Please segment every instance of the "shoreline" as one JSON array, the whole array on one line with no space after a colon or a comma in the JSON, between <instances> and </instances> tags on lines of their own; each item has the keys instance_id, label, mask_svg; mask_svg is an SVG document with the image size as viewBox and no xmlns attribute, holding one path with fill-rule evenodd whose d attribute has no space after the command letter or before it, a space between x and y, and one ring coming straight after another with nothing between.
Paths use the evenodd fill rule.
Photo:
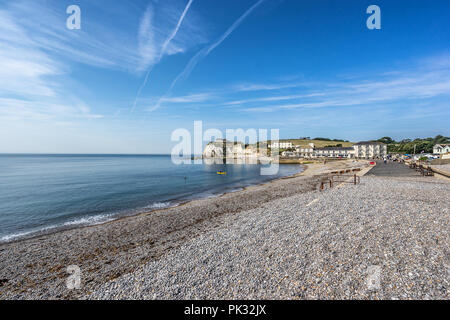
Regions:
<instances>
[{"instance_id":1,"label":"shoreline","mask_svg":"<svg viewBox=\"0 0 450 320\"><path fill-rule=\"evenodd\" d=\"M132 210L126 213L108 214L103 214L111 218L97 223L85 224L75 224L72 226L65 224L71 222L71 220L60 225L44 227L40 230L27 232L22 236L17 236L7 235L12 238L12 240L0 241L0 246L19 242L37 238L44 236L75 229L86 228L108 224L124 219L136 217L142 215L148 215L157 212L179 207L192 202L204 199L214 198L218 198L230 193L233 193L243 191L254 186L260 186L282 179L287 179L299 176L308 169L306 164L299 164L301 171L284 176L274 178L269 180L231 189L225 188L223 192L221 192L207 196L206 195L190 199L169 199L163 203L175 203L162 208L144 209L142 211L135 209L137 212L132 213ZM94 220L97 216L93 216Z\"/></svg>"},{"instance_id":2,"label":"shoreline","mask_svg":"<svg viewBox=\"0 0 450 320\"><path fill-rule=\"evenodd\" d=\"M446 205L449 200L448 184L438 179L411 174L407 175L383 175L384 168L382 164L379 169L366 175L360 185L347 184L322 191L299 193L287 198L277 199L241 214L225 215L220 226L206 231L198 237L191 239L159 259L146 264L132 272L106 283L96 290L83 296L86 300L203 300L207 299L230 300L268 300L315 299L398 300L421 299L445 300L449 298L448 277L449 210Z\"/></svg>"},{"instance_id":3,"label":"shoreline","mask_svg":"<svg viewBox=\"0 0 450 320\"><path fill-rule=\"evenodd\" d=\"M148 262L157 260L188 241L220 226L226 217L239 216L242 212L263 206L271 201L317 190L318 183L323 175L339 166L366 166L365 163L342 162L324 165L320 164L309 166L302 172L272 180L262 184L249 186L237 191L223 194L213 198L204 198L190 201L176 207L159 209L133 216L126 217L101 224L67 230L9 243L0 244L0 279L5 280L0 287L0 299L77 299L94 290L103 284L135 270ZM83 286L81 290L67 290L65 282L68 276L67 269L71 265L79 266L83 274Z\"/></svg>"}]
</instances>

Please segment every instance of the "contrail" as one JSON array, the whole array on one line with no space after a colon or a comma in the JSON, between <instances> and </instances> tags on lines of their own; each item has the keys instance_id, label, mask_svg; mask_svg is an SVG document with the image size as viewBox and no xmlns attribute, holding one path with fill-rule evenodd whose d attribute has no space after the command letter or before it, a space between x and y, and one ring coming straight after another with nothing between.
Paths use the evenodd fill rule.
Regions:
<instances>
[{"instance_id":1,"label":"contrail","mask_svg":"<svg viewBox=\"0 0 450 320\"><path fill-rule=\"evenodd\" d=\"M180 79L188 77L197 64L203 59L212 51L218 46L237 28L248 15L265 0L260 0L251 7L239 18L232 24L220 38L208 47L206 47L199 51L189 62L183 71L176 77L167 91L158 101L149 111L153 111L157 109L160 105L162 101L168 96L173 88Z\"/></svg>"},{"instance_id":2,"label":"contrail","mask_svg":"<svg viewBox=\"0 0 450 320\"><path fill-rule=\"evenodd\" d=\"M170 43L174 38L179 30L182 23L188 11L194 0L189 0L189 1L181 15L175 28L170 35L163 44L163 45L157 60L156 61L148 70L143 82L138 91L131 111L133 112L136 106L137 101L141 93L141 92L147 83L150 74L153 69L154 65L158 63L162 58L165 53L167 48Z\"/></svg>"}]
</instances>

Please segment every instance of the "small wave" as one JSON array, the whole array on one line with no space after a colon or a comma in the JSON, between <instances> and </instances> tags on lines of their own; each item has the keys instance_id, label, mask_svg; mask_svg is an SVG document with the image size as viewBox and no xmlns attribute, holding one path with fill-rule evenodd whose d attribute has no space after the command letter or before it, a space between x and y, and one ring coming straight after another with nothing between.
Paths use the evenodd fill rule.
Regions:
<instances>
[{"instance_id":1,"label":"small wave","mask_svg":"<svg viewBox=\"0 0 450 320\"><path fill-rule=\"evenodd\" d=\"M247 186L256 185L260 183L264 183L272 179L269 179L265 181L253 181L250 183L244 183L243 186L225 186L225 189L213 191L211 190L201 193L196 193L190 197L180 199L171 201L154 202L142 208L124 212L119 212L108 214L81 217L57 224L36 228L26 231L18 232L0 237L0 243L10 242L38 235L46 234L55 231L63 229L72 229L77 227L101 224L107 222L112 221L123 216L133 215L152 210L165 209L170 207L174 207L186 200L189 201L201 198L213 198L218 197L226 193L234 192L242 190ZM303 171L303 166L300 171L291 172L281 175L284 176L288 176ZM274 178L279 178L279 176Z\"/></svg>"},{"instance_id":2,"label":"small wave","mask_svg":"<svg viewBox=\"0 0 450 320\"><path fill-rule=\"evenodd\" d=\"M0 238L0 243L9 242L21 239L30 237L35 235L44 234L60 229L66 229L70 227L85 226L101 224L107 222L114 220L114 215L103 215L87 217L84 217L77 219L72 220L62 223L34 229L28 231L20 232L15 233L4 236Z\"/></svg>"},{"instance_id":3,"label":"small wave","mask_svg":"<svg viewBox=\"0 0 450 320\"><path fill-rule=\"evenodd\" d=\"M145 209L162 209L167 208L171 206L173 206L172 202L168 201L169 202L156 202L149 205L144 208Z\"/></svg>"},{"instance_id":4,"label":"small wave","mask_svg":"<svg viewBox=\"0 0 450 320\"><path fill-rule=\"evenodd\" d=\"M88 217L84 217L66 222L61 225L65 226L67 226L92 225L99 224L114 220L115 219L112 214L108 215L101 215Z\"/></svg>"},{"instance_id":5,"label":"small wave","mask_svg":"<svg viewBox=\"0 0 450 320\"><path fill-rule=\"evenodd\" d=\"M24 232L16 233L4 236L0 238L0 243L5 242L7 242L24 237L33 233L37 231L27 231L29 232Z\"/></svg>"}]
</instances>

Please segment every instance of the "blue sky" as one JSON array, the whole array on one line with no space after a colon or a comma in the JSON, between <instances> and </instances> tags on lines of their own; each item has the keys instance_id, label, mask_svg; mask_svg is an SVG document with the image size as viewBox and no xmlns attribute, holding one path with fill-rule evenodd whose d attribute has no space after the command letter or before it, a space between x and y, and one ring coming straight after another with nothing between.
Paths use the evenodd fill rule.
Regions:
<instances>
[{"instance_id":1,"label":"blue sky","mask_svg":"<svg viewBox=\"0 0 450 320\"><path fill-rule=\"evenodd\" d=\"M179 127L193 130L193 120L202 120L204 129L279 128L281 138L293 138L305 136L339 138L355 141L390 136L397 139L440 135L449 135L450 101L450 5L448 1L402 0L376 1L354 0L343 1L309 0L230 0L226 1L188 0L131 1L0 0L0 152L85 153L169 153L175 143L170 141L171 132ZM66 29L66 8L73 3L81 7L81 30ZM368 30L366 8L373 3L381 7L381 30Z\"/></svg>"}]
</instances>

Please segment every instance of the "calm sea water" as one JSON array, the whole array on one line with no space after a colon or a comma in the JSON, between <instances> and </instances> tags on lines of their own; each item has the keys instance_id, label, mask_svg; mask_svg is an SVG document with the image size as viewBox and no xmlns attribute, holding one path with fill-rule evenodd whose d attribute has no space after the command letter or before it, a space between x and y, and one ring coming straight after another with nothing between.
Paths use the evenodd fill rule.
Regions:
<instances>
[{"instance_id":1,"label":"calm sea water","mask_svg":"<svg viewBox=\"0 0 450 320\"><path fill-rule=\"evenodd\" d=\"M277 176L260 176L260 165L242 164L222 165L224 164L176 165L172 163L170 156L116 155L0 155L0 242L11 241L16 239L54 231L58 229L101 223L118 217L170 206L192 199L216 195L298 172L302 169L300 165L281 165ZM218 170L227 171L228 175L217 175Z\"/></svg>"}]
</instances>

